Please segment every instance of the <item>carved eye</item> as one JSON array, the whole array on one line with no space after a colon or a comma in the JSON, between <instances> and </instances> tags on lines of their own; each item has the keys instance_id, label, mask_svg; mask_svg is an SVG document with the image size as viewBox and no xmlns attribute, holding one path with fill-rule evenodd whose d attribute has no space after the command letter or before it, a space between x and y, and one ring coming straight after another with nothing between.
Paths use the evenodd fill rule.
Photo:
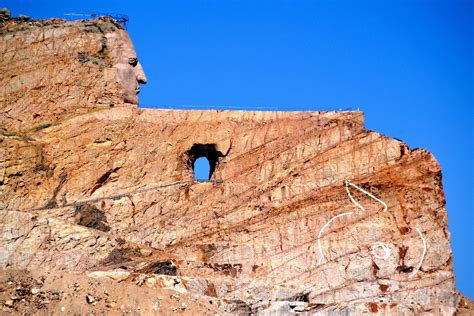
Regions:
<instances>
[{"instance_id":1,"label":"carved eye","mask_svg":"<svg viewBox=\"0 0 474 316\"><path fill-rule=\"evenodd\" d=\"M128 61L128 63L134 67L137 66L138 62L138 59L136 58L129 58Z\"/></svg>"}]
</instances>

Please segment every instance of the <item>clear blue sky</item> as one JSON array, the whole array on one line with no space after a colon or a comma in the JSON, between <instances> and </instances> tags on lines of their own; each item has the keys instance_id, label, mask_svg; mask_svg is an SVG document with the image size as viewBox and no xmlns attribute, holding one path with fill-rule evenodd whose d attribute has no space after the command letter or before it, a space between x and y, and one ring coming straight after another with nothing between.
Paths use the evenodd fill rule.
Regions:
<instances>
[{"instance_id":1,"label":"clear blue sky","mask_svg":"<svg viewBox=\"0 0 474 316\"><path fill-rule=\"evenodd\" d=\"M42 1L0 0L0 6L8 6L15 15L22 13L35 18L64 17L64 13L80 13L101 12L127 14L130 18L128 29L149 81L140 94L141 107L212 108L231 106L243 109L316 110L359 109L365 111L366 127L406 142L409 146L426 148L434 154L442 166L458 289L474 299L473 258L474 203L473 166L473 7L472 2L459 0L427 1L257 1Z\"/></svg>"}]
</instances>

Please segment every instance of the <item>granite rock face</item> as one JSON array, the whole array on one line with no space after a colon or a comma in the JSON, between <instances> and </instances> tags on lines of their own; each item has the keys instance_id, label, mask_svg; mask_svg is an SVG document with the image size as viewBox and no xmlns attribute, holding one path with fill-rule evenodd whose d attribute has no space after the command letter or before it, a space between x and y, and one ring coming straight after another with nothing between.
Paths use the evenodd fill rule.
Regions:
<instances>
[{"instance_id":1,"label":"granite rock face","mask_svg":"<svg viewBox=\"0 0 474 316\"><path fill-rule=\"evenodd\" d=\"M112 107L123 102L121 88L116 79L116 69L112 67L112 61L109 55L107 45L107 33L120 31L121 27L117 22L107 18L67 23L60 19L33 21L18 18L4 21L0 29L0 50L2 58L0 60L0 83L1 127L9 131L26 131L32 128L40 129L52 123L94 110Z\"/></svg>"},{"instance_id":2,"label":"granite rock face","mask_svg":"<svg viewBox=\"0 0 474 316\"><path fill-rule=\"evenodd\" d=\"M293 313L331 315L383 313L397 315L437 314L450 315L460 309L461 296L456 292L440 166L430 153L421 149L412 150L402 142L365 129L362 112L294 112L192 111L142 109L124 102L123 84L108 51L107 40L111 32L123 32L119 24L108 18L80 21L5 19L0 27L0 74L2 126L0 165L1 198L0 203L0 267L6 271L23 271L42 281L43 290L54 288L62 295L46 304L37 304L38 291L27 290L26 301L4 299L4 311L155 313L287 315ZM194 160L206 156L212 168L209 182L194 181ZM76 286L76 280L89 284L87 288ZM96 294L100 287L106 288L109 294Z\"/></svg>"}]
</instances>

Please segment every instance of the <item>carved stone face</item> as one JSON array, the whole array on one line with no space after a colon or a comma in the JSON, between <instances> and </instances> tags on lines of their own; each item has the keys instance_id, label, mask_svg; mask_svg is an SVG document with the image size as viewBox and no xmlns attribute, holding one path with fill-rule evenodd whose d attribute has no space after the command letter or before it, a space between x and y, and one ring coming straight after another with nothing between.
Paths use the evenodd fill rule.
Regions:
<instances>
[{"instance_id":1,"label":"carved stone face","mask_svg":"<svg viewBox=\"0 0 474 316\"><path fill-rule=\"evenodd\" d=\"M138 99L137 95L140 91L139 84L144 84L148 81L141 65L138 61L133 45L128 35L128 33L122 30L118 30L106 34L107 42L107 46L109 51L109 55L112 59L113 67L117 69L119 81L123 89L123 96L126 103L138 104Z\"/></svg>"}]
</instances>

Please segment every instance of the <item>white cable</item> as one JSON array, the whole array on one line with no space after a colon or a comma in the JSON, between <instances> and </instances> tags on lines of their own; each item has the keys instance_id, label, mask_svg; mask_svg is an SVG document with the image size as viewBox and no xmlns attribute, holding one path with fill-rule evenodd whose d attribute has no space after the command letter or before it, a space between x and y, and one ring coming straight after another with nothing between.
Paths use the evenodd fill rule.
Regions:
<instances>
[{"instance_id":1,"label":"white cable","mask_svg":"<svg viewBox=\"0 0 474 316\"><path fill-rule=\"evenodd\" d=\"M347 180L345 182L346 186L346 190L349 196L349 197L354 204L363 211L365 211L365 208L354 199L350 193L349 188L348 190L348 185L350 185L369 196L370 197L380 203L384 206L384 210L382 211L386 212L388 208L387 204L385 202L368 192Z\"/></svg>"},{"instance_id":2,"label":"white cable","mask_svg":"<svg viewBox=\"0 0 474 316\"><path fill-rule=\"evenodd\" d=\"M318 264L319 266L324 258L324 255L322 251L320 239L321 237L321 235L325 228L333 221L339 217L353 214L353 212L347 212L335 216L328 221L321 229L319 232L318 237L318 247L320 255L319 262L318 260Z\"/></svg>"},{"instance_id":3,"label":"white cable","mask_svg":"<svg viewBox=\"0 0 474 316\"><path fill-rule=\"evenodd\" d=\"M426 241L420 229L418 228L416 228L417 231L421 238L423 242L423 252L419 262L416 269L409 275L409 278L411 278L416 275L416 274L419 270L421 267L423 261L426 254Z\"/></svg>"},{"instance_id":4,"label":"white cable","mask_svg":"<svg viewBox=\"0 0 474 316\"><path fill-rule=\"evenodd\" d=\"M373 256L379 259L387 260L389 257L391 253L391 251L387 244L386 244L382 242L375 242L372 246L371 253L372 251ZM379 248L383 249L384 253L382 256L378 255L376 251L377 248Z\"/></svg>"},{"instance_id":5,"label":"white cable","mask_svg":"<svg viewBox=\"0 0 474 316\"><path fill-rule=\"evenodd\" d=\"M363 211L365 211L365 208L354 199L351 194L348 187L349 182L347 181L345 181L345 188L350 199L353 203L354 204L360 209Z\"/></svg>"}]
</instances>

